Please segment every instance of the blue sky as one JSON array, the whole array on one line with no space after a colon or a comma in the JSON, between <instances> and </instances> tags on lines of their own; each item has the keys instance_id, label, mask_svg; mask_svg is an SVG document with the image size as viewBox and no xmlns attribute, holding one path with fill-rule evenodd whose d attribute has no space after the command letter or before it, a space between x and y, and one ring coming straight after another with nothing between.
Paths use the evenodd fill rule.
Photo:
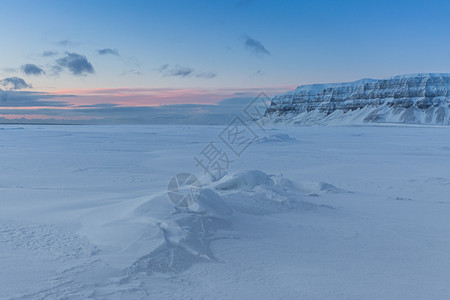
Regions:
<instances>
[{"instance_id":1,"label":"blue sky","mask_svg":"<svg viewBox=\"0 0 450 300\"><path fill-rule=\"evenodd\" d=\"M260 90L272 95L308 83L350 81L362 78L382 78L400 74L424 72L449 72L450 68L450 23L448 19L450 5L448 1L255 1L14 1L2 0L0 14L0 34L2 41L0 52L0 88L12 100L19 89L48 97L65 96L66 109L82 105L111 104L123 106L153 106L161 104L210 104L238 95L250 97ZM27 85L13 85L4 78L21 78ZM127 93L116 94L118 88L127 89ZM0 115L4 115L4 109L0 108Z\"/></svg>"}]
</instances>

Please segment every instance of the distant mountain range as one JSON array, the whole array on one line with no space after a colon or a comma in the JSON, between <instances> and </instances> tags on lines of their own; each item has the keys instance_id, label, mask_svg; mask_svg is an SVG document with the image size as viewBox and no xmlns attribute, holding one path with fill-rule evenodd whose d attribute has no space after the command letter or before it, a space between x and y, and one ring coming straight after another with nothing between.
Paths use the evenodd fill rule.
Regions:
<instances>
[{"instance_id":1,"label":"distant mountain range","mask_svg":"<svg viewBox=\"0 0 450 300\"><path fill-rule=\"evenodd\" d=\"M422 73L420 74L402 75L380 80L370 79L364 79L353 82L345 83L302 85L290 92L276 96L272 99L270 107L266 111L265 118L277 123L289 123L309 125L317 124L334 125L375 123L435 124L450 125L450 74Z\"/></svg>"}]
</instances>

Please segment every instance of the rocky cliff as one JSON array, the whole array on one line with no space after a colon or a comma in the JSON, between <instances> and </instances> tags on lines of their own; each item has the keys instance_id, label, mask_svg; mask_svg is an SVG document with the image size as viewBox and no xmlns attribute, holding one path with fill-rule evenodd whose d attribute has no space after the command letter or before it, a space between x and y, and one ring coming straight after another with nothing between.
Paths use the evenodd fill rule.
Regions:
<instances>
[{"instance_id":1,"label":"rocky cliff","mask_svg":"<svg viewBox=\"0 0 450 300\"><path fill-rule=\"evenodd\" d=\"M438 124L450 125L450 74L440 74L426 73L409 75L397 76L382 80L366 79L348 83L303 85L287 93L274 97L265 115L275 122L303 124L349 124L384 123Z\"/></svg>"}]
</instances>

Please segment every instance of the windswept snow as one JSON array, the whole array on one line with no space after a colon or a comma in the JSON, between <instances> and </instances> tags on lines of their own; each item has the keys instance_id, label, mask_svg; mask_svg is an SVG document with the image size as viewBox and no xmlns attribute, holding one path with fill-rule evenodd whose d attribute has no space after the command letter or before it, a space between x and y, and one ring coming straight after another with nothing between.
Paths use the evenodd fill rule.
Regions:
<instances>
[{"instance_id":1,"label":"windswept snow","mask_svg":"<svg viewBox=\"0 0 450 300\"><path fill-rule=\"evenodd\" d=\"M450 297L450 261L447 256L450 251L450 179L448 161L450 145L447 127L287 127L270 129L238 158L223 177L216 181L209 179L196 167L193 157L220 134L222 126L25 126L20 131L14 126L2 126L0 133L0 203L0 298L11 299L296 299L445 299ZM188 207L176 207L167 197L167 184L179 172L193 172L203 184L197 202Z\"/></svg>"}]
</instances>

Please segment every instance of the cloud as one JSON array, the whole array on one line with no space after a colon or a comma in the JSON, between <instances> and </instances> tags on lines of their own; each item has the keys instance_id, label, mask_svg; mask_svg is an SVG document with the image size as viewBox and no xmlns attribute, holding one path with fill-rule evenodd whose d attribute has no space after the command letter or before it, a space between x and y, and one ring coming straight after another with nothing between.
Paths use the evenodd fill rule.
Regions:
<instances>
[{"instance_id":1,"label":"cloud","mask_svg":"<svg viewBox=\"0 0 450 300\"><path fill-rule=\"evenodd\" d=\"M250 77L255 77L262 76L264 75L264 71L263 73L259 68L255 73L250 74L249 78Z\"/></svg>"},{"instance_id":2,"label":"cloud","mask_svg":"<svg viewBox=\"0 0 450 300\"><path fill-rule=\"evenodd\" d=\"M266 55L270 55L270 52L266 49L262 43L248 36L245 36L245 48L249 51L257 55L259 54Z\"/></svg>"},{"instance_id":3,"label":"cloud","mask_svg":"<svg viewBox=\"0 0 450 300\"><path fill-rule=\"evenodd\" d=\"M58 65L53 65L55 66L51 66L50 71L51 71L50 75L56 76L63 71L63 68Z\"/></svg>"},{"instance_id":4,"label":"cloud","mask_svg":"<svg viewBox=\"0 0 450 300\"><path fill-rule=\"evenodd\" d=\"M165 64L163 65L155 70L157 70L157 71L161 73L167 70L169 66L169 64Z\"/></svg>"},{"instance_id":5,"label":"cloud","mask_svg":"<svg viewBox=\"0 0 450 300\"><path fill-rule=\"evenodd\" d=\"M67 68L73 75L78 76L90 74L95 73L94 68L91 63L87 60L86 56L81 55L76 53L71 53L67 52L65 57L61 58L56 61L57 63L57 67L63 68ZM55 71L58 70L56 67Z\"/></svg>"},{"instance_id":6,"label":"cloud","mask_svg":"<svg viewBox=\"0 0 450 300\"><path fill-rule=\"evenodd\" d=\"M160 67L156 69L159 73L163 74L163 76L171 76L184 78L187 77L191 77L193 76L197 78L209 79L213 78L217 76L217 74L213 72L196 72L193 68L189 67L184 67L177 65L171 68L169 64L165 64Z\"/></svg>"},{"instance_id":7,"label":"cloud","mask_svg":"<svg viewBox=\"0 0 450 300\"><path fill-rule=\"evenodd\" d=\"M214 78L218 75L216 73L212 72L200 72L202 73L197 73L195 76L198 78L202 78L209 79Z\"/></svg>"},{"instance_id":8,"label":"cloud","mask_svg":"<svg viewBox=\"0 0 450 300\"><path fill-rule=\"evenodd\" d=\"M111 55L120 56L120 55L117 49L105 48L103 49L96 50L98 51L96 52L100 55Z\"/></svg>"},{"instance_id":9,"label":"cloud","mask_svg":"<svg viewBox=\"0 0 450 300\"><path fill-rule=\"evenodd\" d=\"M67 102L59 100L61 99L74 96L66 96L54 95L42 92L18 91L2 91L0 88L0 107L7 107L22 108L13 110L21 113L23 107L66 107L70 105Z\"/></svg>"},{"instance_id":10,"label":"cloud","mask_svg":"<svg viewBox=\"0 0 450 300\"><path fill-rule=\"evenodd\" d=\"M26 64L21 66L22 71L27 75L40 75L45 74L44 70L41 68L33 64Z\"/></svg>"},{"instance_id":11,"label":"cloud","mask_svg":"<svg viewBox=\"0 0 450 300\"><path fill-rule=\"evenodd\" d=\"M44 51L42 54L43 57L51 57L57 55L58 53L54 51Z\"/></svg>"},{"instance_id":12,"label":"cloud","mask_svg":"<svg viewBox=\"0 0 450 300\"><path fill-rule=\"evenodd\" d=\"M75 45L75 43L69 40L65 39L65 40L58 41L56 44L63 47L67 47L70 46Z\"/></svg>"},{"instance_id":13,"label":"cloud","mask_svg":"<svg viewBox=\"0 0 450 300\"><path fill-rule=\"evenodd\" d=\"M143 75L141 74L143 73L138 70L132 69L134 70L130 70L124 71L124 72L119 75L121 76L138 76Z\"/></svg>"},{"instance_id":14,"label":"cloud","mask_svg":"<svg viewBox=\"0 0 450 300\"><path fill-rule=\"evenodd\" d=\"M84 105L80 105L76 107L78 108L107 108L116 107L120 106L118 104L108 103L98 103L100 104Z\"/></svg>"},{"instance_id":15,"label":"cloud","mask_svg":"<svg viewBox=\"0 0 450 300\"><path fill-rule=\"evenodd\" d=\"M188 77L189 76L194 72L194 68L187 67L177 66L170 68L169 64L165 64L156 70L159 72L163 74L163 76Z\"/></svg>"},{"instance_id":16,"label":"cloud","mask_svg":"<svg viewBox=\"0 0 450 300\"><path fill-rule=\"evenodd\" d=\"M165 71L165 76L173 76L186 77L190 75L194 72L194 69L189 67L186 67L176 66L172 68Z\"/></svg>"},{"instance_id":17,"label":"cloud","mask_svg":"<svg viewBox=\"0 0 450 300\"><path fill-rule=\"evenodd\" d=\"M31 88L33 87L29 84L25 82L26 81L21 78L15 77L8 77L10 78L5 78L2 80L0 80L0 86L2 86L8 90L18 90L27 88Z\"/></svg>"}]
</instances>

